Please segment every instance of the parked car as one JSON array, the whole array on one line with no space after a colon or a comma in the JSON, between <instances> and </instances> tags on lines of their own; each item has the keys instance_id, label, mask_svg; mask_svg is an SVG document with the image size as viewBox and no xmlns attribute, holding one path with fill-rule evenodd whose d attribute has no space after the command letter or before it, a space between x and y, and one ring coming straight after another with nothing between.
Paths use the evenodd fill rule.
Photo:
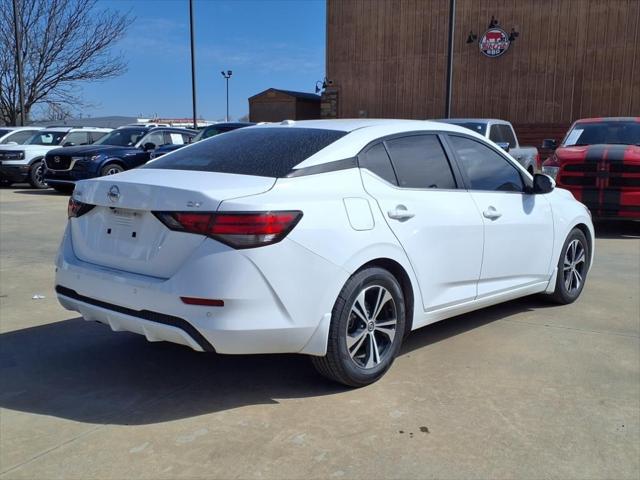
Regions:
<instances>
[{"instance_id":1,"label":"parked car","mask_svg":"<svg viewBox=\"0 0 640 480\"><path fill-rule=\"evenodd\" d=\"M151 153L159 147L166 145L183 145L191 142L197 131L182 128L164 127L153 128L125 126L115 130L101 140L92 145L67 149L58 149L50 151L46 156L45 182L56 190L67 193L72 191L77 180L116 174L142 165L150 159Z\"/></svg>"},{"instance_id":2,"label":"parked car","mask_svg":"<svg viewBox=\"0 0 640 480\"><path fill-rule=\"evenodd\" d=\"M520 146L518 139L511 123L507 121L496 119L441 119L440 121L461 126L470 129L494 142L510 154L514 158L532 175L538 170L539 156L537 148L531 147Z\"/></svg>"},{"instance_id":3,"label":"parked car","mask_svg":"<svg viewBox=\"0 0 640 480\"><path fill-rule=\"evenodd\" d=\"M223 133L224 133L249 126L255 125L255 123L247 122L221 122L221 123L210 125L198 131L197 135L192 139L192 143ZM156 158L165 154L183 147L185 145L170 144L159 147L151 153L151 159Z\"/></svg>"},{"instance_id":4,"label":"parked car","mask_svg":"<svg viewBox=\"0 0 640 480\"><path fill-rule=\"evenodd\" d=\"M586 205L597 218L615 218L640 219L640 118L613 117L615 118L595 118L576 120L559 146L554 139L546 139L542 147L554 150L550 158L543 162L542 171L554 178L558 185L571 191L575 197Z\"/></svg>"},{"instance_id":5,"label":"parked car","mask_svg":"<svg viewBox=\"0 0 640 480\"><path fill-rule=\"evenodd\" d=\"M25 127L0 127L0 145L19 145L24 144L28 140L36 133L45 127L30 126Z\"/></svg>"},{"instance_id":6,"label":"parked car","mask_svg":"<svg viewBox=\"0 0 640 480\"><path fill-rule=\"evenodd\" d=\"M6 184L28 182L35 188L43 189L47 187L44 177L43 159L47 152L58 147L71 147L77 145L88 145L105 136L112 129L91 127L49 127L39 131L35 134L22 145L0 145L0 179Z\"/></svg>"},{"instance_id":7,"label":"parked car","mask_svg":"<svg viewBox=\"0 0 640 480\"><path fill-rule=\"evenodd\" d=\"M69 203L69 220L57 260L55 287L60 304L88 319L144 335L151 341L171 341L202 351L236 354L296 352L311 355L318 372L345 385L362 386L376 381L389 369L407 333L433 322L528 294L545 293L563 305L575 301L582 291L593 257L594 231L587 209L545 175L531 176L505 152L468 129L433 121L355 120L305 121L249 127L201 141L118 176L79 181Z\"/></svg>"}]
</instances>

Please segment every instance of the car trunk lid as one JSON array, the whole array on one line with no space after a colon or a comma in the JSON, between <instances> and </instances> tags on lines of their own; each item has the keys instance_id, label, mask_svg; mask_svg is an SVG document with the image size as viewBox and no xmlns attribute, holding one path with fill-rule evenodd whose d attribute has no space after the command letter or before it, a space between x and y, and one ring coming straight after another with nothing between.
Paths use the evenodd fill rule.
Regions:
<instances>
[{"instance_id":1,"label":"car trunk lid","mask_svg":"<svg viewBox=\"0 0 640 480\"><path fill-rule=\"evenodd\" d=\"M204 240L205 236L169 230L153 213L162 211L205 212L216 211L223 200L258 194L269 190L275 182L274 178L194 171L144 169L128 171L118 175L78 182L73 198L81 202L96 206L89 212L71 221L72 242L75 254L81 260L109 268L160 278L168 278L172 276Z\"/></svg>"}]
</instances>

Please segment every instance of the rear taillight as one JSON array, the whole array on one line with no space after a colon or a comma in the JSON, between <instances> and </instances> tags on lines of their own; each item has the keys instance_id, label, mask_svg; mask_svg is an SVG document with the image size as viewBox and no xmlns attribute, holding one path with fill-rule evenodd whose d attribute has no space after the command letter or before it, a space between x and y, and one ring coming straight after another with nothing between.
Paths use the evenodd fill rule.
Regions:
<instances>
[{"instance_id":1,"label":"rear taillight","mask_svg":"<svg viewBox=\"0 0 640 480\"><path fill-rule=\"evenodd\" d=\"M172 230L205 235L238 249L259 247L279 242L294 228L302 216L302 211L267 211L269 212L234 213L154 212L156 217Z\"/></svg>"},{"instance_id":2,"label":"rear taillight","mask_svg":"<svg viewBox=\"0 0 640 480\"><path fill-rule=\"evenodd\" d=\"M83 203L70 197L68 205L68 218L76 218L81 216L93 209L95 205Z\"/></svg>"}]
</instances>

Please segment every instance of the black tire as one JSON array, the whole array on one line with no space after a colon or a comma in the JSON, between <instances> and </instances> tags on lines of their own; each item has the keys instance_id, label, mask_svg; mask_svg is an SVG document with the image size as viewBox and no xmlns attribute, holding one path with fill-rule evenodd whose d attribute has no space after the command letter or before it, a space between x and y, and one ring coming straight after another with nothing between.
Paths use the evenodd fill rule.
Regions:
<instances>
[{"instance_id":1,"label":"black tire","mask_svg":"<svg viewBox=\"0 0 640 480\"><path fill-rule=\"evenodd\" d=\"M56 185L52 187L53 189L60 193L67 194L72 194L74 189L75 185Z\"/></svg>"},{"instance_id":2,"label":"black tire","mask_svg":"<svg viewBox=\"0 0 640 480\"><path fill-rule=\"evenodd\" d=\"M111 162L102 167L101 172L101 176L104 176L111 175L123 172L125 169L120 164L113 162Z\"/></svg>"},{"instance_id":3,"label":"black tire","mask_svg":"<svg viewBox=\"0 0 640 480\"><path fill-rule=\"evenodd\" d=\"M588 273L590 254L589 245L583 232L579 228L574 228L568 236L561 251L557 267L558 271L556 281L555 290L551 297L554 302L561 304L569 304L574 302L580 295L584 287Z\"/></svg>"},{"instance_id":4,"label":"black tire","mask_svg":"<svg viewBox=\"0 0 640 480\"><path fill-rule=\"evenodd\" d=\"M362 387L378 381L391 366L400 349L406 325L404 297L399 283L391 273L381 268L371 267L356 273L346 283L334 304L328 338L327 353L325 357L311 357L314 366L320 374L334 381L353 387ZM357 312L362 313L361 300L364 304L366 319ZM379 300L387 298L383 292L388 293L393 302ZM354 341L349 349L347 345L348 335ZM379 310L374 319L374 309ZM391 322L394 317L396 321L394 327ZM377 358L374 352L378 352Z\"/></svg>"},{"instance_id":5,"label":"black tire","mask_svg":"<svg viewBox=\"0 0 640 480\"><path fill-rule=\"evenodd\" d=\"M33 188L40 189L45 189L49 187L44 180L44 164L42 160L36 160L31 166L29 172L28 181Z\"/></svg>"}]
</instances>

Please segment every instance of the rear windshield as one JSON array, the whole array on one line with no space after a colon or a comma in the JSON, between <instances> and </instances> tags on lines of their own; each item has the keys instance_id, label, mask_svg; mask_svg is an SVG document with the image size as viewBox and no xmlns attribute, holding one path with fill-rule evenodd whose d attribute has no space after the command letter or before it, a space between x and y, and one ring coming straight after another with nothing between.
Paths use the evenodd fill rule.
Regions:
<instances>
[{"instance_id":1,"label":"rear windshield","mask_svg":"<svg viewBox=\"0 0 640 480\"><path fill-rule=\"evenodd\" d=\"M640 145L640 122L632 121L610 121L608 122L600 122L578 123L574 127L567 135L562 146L574 146L600 144L617 144Z\"/></svg>"},{"instance_id":2,"label":"rear windshield","mask_svg":"<svg viewBox=\"0 0 640 480\"><path fill-rule=\"evenodd\" d=\"M348 132L320 129L276 127L277 128L242 128L201 141L191 146L175 151L147 164L143 168L205 171L279 178L284 177L298 164L345 135Z\"/></svg>"}]
</instances>

